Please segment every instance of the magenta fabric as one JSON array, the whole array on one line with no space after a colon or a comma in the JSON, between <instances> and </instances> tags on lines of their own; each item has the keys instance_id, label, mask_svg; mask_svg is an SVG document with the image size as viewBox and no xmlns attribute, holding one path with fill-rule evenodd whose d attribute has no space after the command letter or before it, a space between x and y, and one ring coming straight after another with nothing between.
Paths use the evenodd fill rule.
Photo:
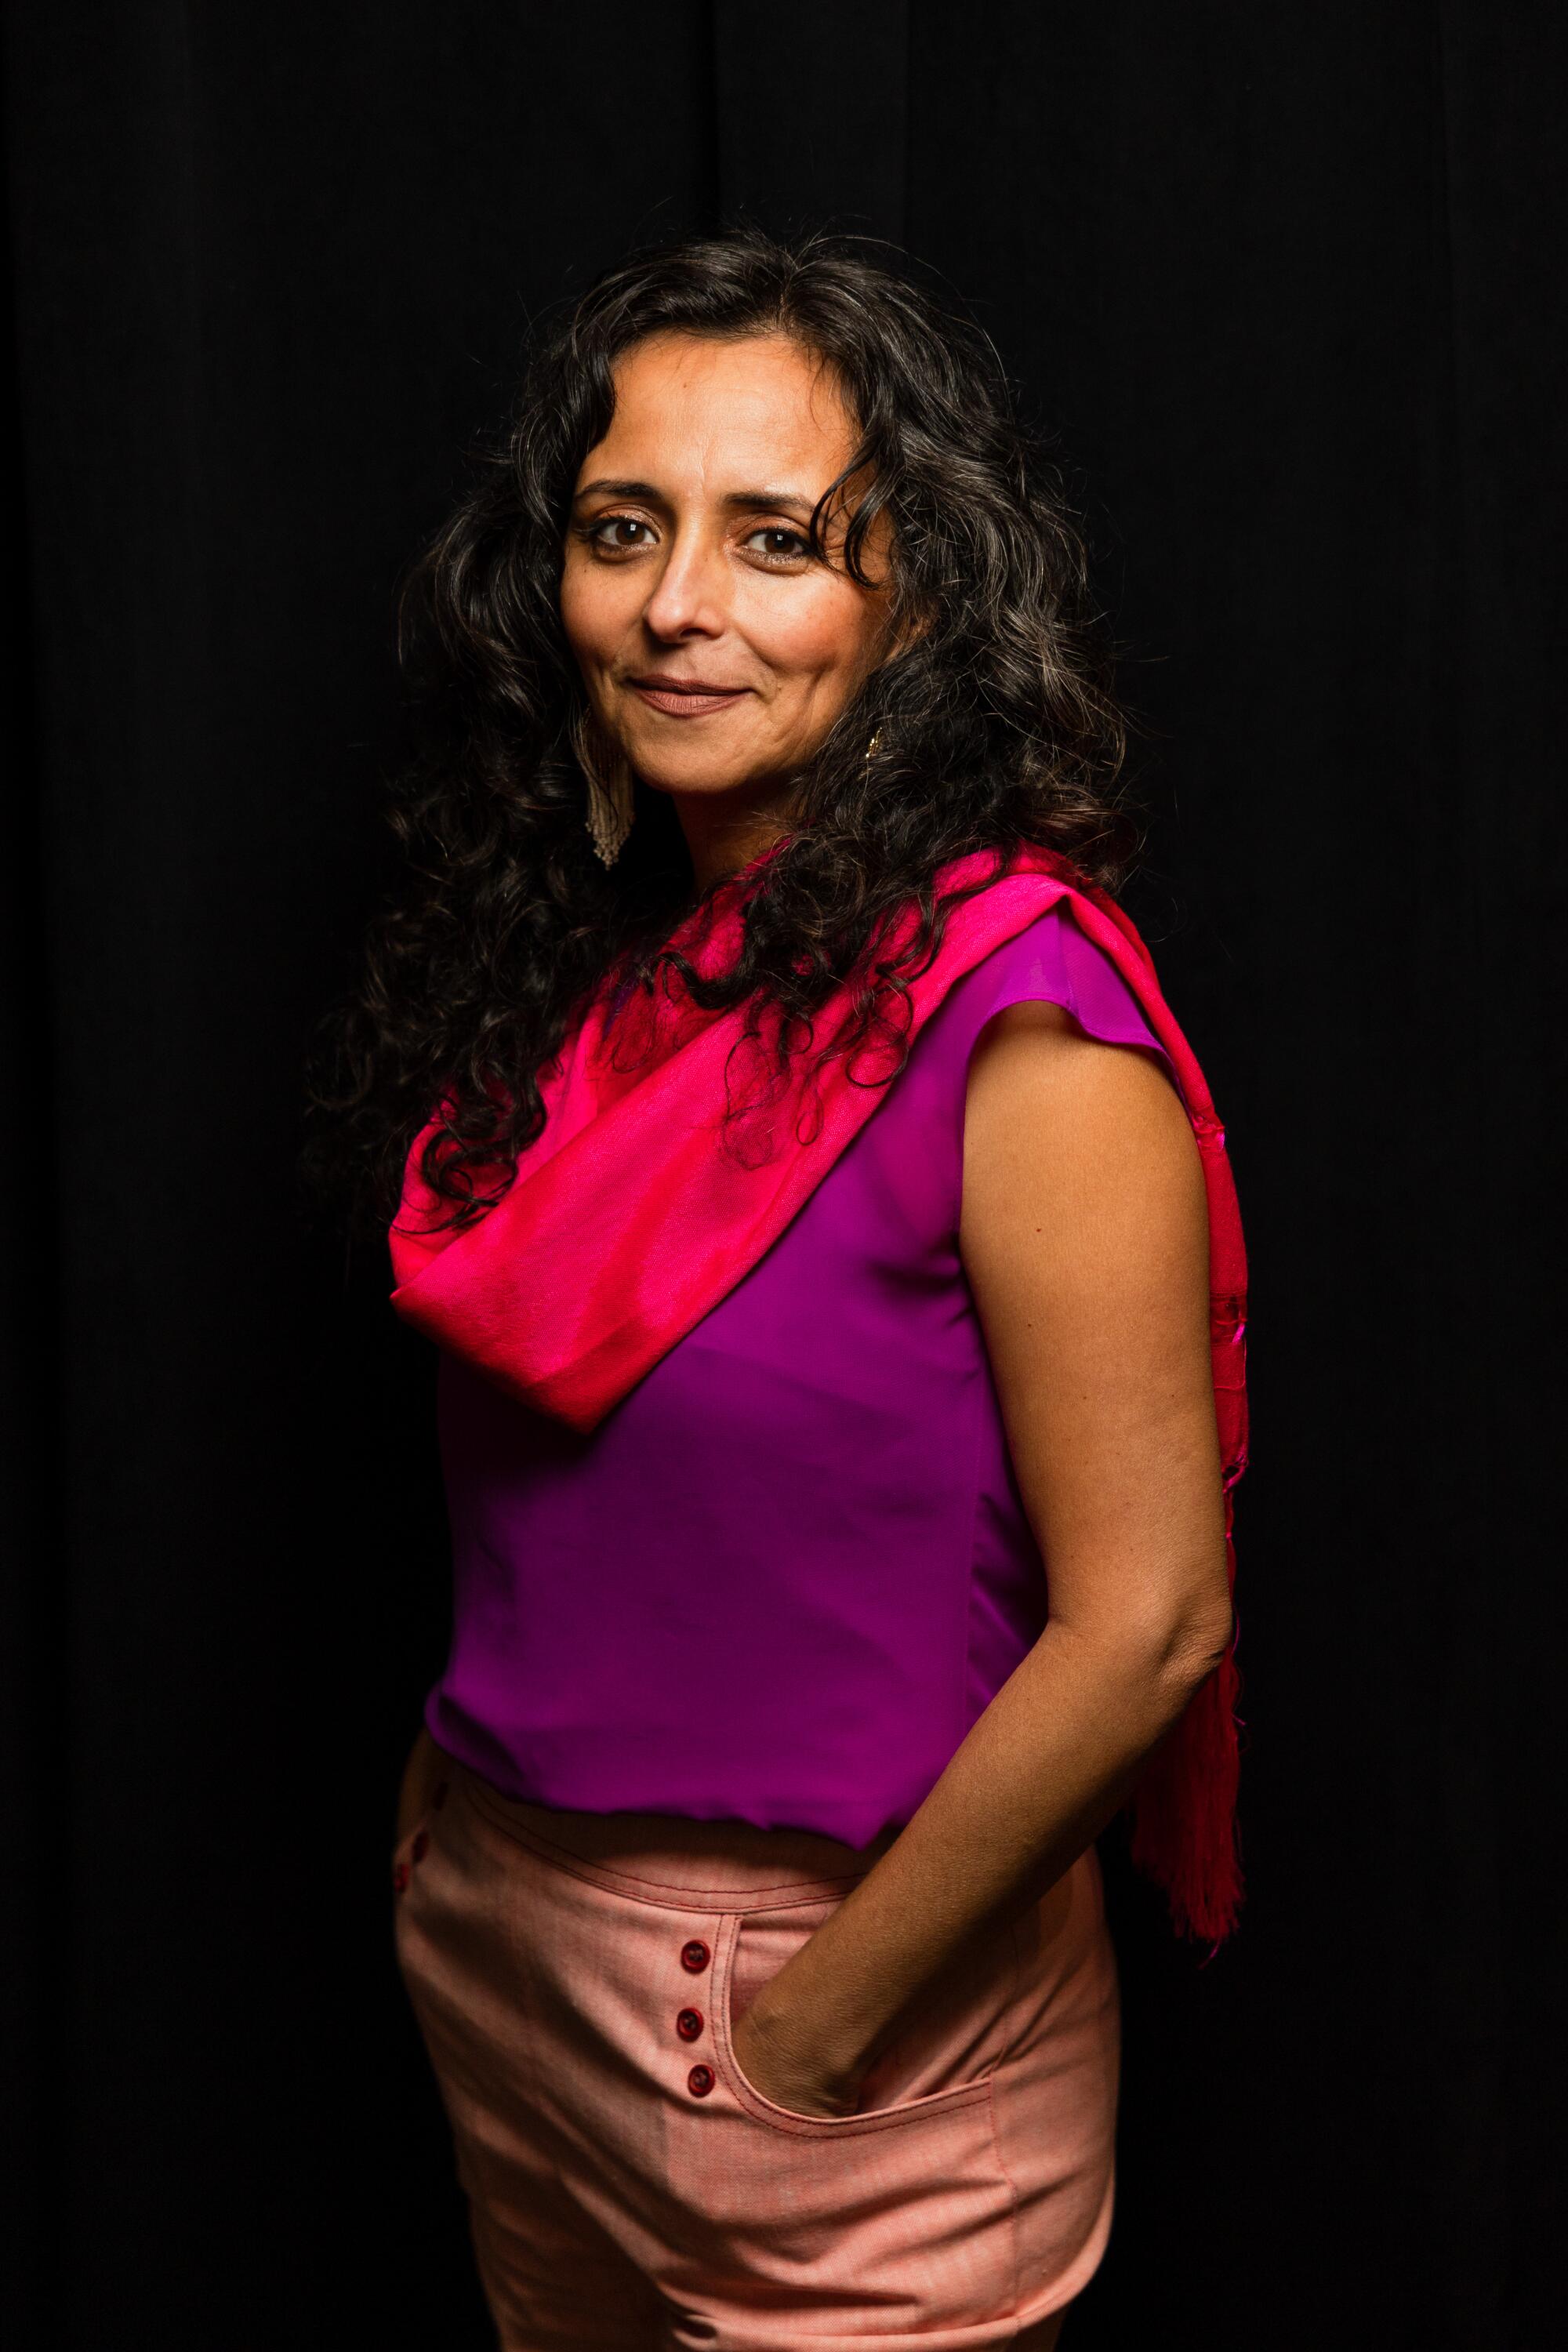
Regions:
<instances>
[{"instance_id":1,"label":"magenta fabric","mask_svg":"<svg viewBox=\"0 0 1568 2352\"><path fill-rule=\"evenodd\" d=\"M931 878L942 908L942 937L915 958L920 905L908 898L878 929L874 952L884 970L914 960L895 1008L881 989L884 1028L856 1043L858 994L869 977L865 960L831 992L811 1021L822 1054L776 1055L785 1014L776 1000L710 1009L696 1002L667 961L655 984L618 996L609 972L576 1013L561 1048L537 1074L548 1120L516 1164L465 1171L490 1204L464 1228L427 1181L430 1162L457 1148L444 1098L411 1146L398 1212L389 1232L395 1312L435 1341L479 1367L517 1399L587 1434L762 1257L876 1108L904 1053L957 982L1064 896L1089 940L1105 948L1178 1070L1205 1163L1214 1269L1227 1297L1245 1260L1232 1181L1202 1073L1161 993L1150 953L1116 903L1044 845L1026 842L1005 854L982 849L946 862ZM786 834L692 911L666 942L702 978L731 973Z\"/></svg>"},{"instance_id":2,"label":"magenta fabric","mask_svg":"<svg viewBox=\"0 0 1568 2352\"><path fill-rule=\"evenodd\" d=\"M957 1251L965 1076L973 1045L993 1013L1026 997L1060 1003L1089 1034L1150 1052L1178 1080L1126 981L1059 900L954 982L915 1039L907 1066L780 1235L739 1282L586 1433L514 1399L454 1353L441 1357L440 1425L453 1541L455 1619L449 1660L426 1709L435 1739L507 1797L567 1810L653 1811L816 1831L858 1847L914 1811L979 1714L1040 1634L1047 1611L1045 1572L1013 1475L982 1335Z\"/></svg>"}]
</instances>

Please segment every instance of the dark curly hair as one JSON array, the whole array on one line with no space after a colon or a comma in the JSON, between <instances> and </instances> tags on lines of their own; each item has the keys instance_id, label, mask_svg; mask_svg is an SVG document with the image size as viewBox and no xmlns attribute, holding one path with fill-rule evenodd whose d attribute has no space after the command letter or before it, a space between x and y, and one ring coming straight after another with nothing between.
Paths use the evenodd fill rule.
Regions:
<instances>
[{"instance_id":1,"label":"dark curly hair","mask_svg":"<svg viewBox=\"0 0 1568 2352\"><path fill-rule=\"evenodd\" d=\"M392 813L413 879L371 930L358 986L328 1022L311 1064L309 1172L350 1190L359 1223L392 1215L411 1138L444 1097L450 1110L425 1156L425 1174L461 1224L494 1198L545 1122L536 1075L563 1042L576 1007L613 970L649 988L668 964L706 1007L745 1005L748 1035L769 1008L778 1055L808 1050L814 1013L848 980L855 1016L824 1051L851 1054L873 1028L899 1036L907 975L936 951L954 896L935 891L936 870L963 854L1036 842L1066 855L1089 881L1117 889L1140 836L1119 786L1126 736L1088 603L1084 549L1059 486L1022 430L993 344L868 240L816 235L790 246L742 230L636 254L594 283L539 343L509 428L479 452L475 485L408 573L399 608L399 646L423 740ZM637 782L632 834L609 871L594 854L571 730L584 698L558 612L566 521L582 459L608 430L616 359L649 334L674 331L722 339L783 331L835 370L860 442L812 522L816 553L835 499L852 482L857 501L840 558L862 583L865 538L879 513L889 520L893 622L918 618L911 643L871 675L799 777L790 828L745 908L743 950L730 972L704 981L665 945L677 920L703 903L672 802ZM875 958L890 918L913 904L919 922L896 968Z\"/></svg>"}]
</instances>

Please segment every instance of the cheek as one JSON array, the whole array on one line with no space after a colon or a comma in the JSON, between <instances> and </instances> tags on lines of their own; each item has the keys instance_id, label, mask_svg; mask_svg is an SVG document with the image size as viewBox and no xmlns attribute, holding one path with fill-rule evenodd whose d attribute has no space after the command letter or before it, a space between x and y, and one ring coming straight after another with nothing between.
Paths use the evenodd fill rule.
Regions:
<instances>
[{"instance_id":1,"label":"cheek","mask_svg":"<svg viewBox=\"0 0 1568 2352\"><path fill-rule=\"evenodd\" d=\"M755 650L783 680L806 690L839 690L846 699L871 659L877 624L868 598L851 583L817 576L802 583L798 595L758 596L746 632Z\"/></svg>"},{"instance_id":2,"label":"cheek","mask_svg":"<svg viewBox=\"0 0 1568 2352\"><path fill-rule=\"evenodd\" d=\"M623 576L606 568L581 563L569 557L563 568L559 595L559 610L564 635L580 665L586 667L610 659L625 632L626 599Z\"/></svg>"}]
</instances>

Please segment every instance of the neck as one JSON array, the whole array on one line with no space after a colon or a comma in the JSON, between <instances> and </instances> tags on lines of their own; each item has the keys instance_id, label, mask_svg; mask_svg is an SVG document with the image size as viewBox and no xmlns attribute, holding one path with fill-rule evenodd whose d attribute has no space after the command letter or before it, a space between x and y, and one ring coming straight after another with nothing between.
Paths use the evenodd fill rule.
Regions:
<instances>
[{"instance_id":1,"label":"neck","mask_svg":"<svg viewBox=\"0 0 1568 2352\"><path fill-rule=\"evenodd\" d=\"M789 830L790 815L784 795L744 806L735 806L730 795L681 795L678 800L678 813L691 859L693 893L697 896L759 857Z\"/></svg>"}]
</instances>

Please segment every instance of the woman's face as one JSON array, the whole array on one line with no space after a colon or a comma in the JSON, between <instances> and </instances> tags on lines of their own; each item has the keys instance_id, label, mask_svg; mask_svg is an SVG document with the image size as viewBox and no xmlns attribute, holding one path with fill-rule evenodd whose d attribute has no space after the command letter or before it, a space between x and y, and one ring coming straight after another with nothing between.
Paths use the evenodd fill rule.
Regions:
<instances>
[{"instance_id":1,"label":"woman's face","mask_svg":"<svg viewBox=\"0 0 1568 2352\"><path fill-rule=\"evenodd\" d=\"M732 815L784 820L790 781L814 751L885 649L887 592L860 586L842 568L843 514L827 530L827 562L812 555L805 526L817 499L852 457L858 436L831 371L783 335L727 341L664 333L635 347L616 364L614 421L579 469L560 592L562 620L597 721L647 784L679 797L689 835L710 832L718 797ZM871 532L866 568L883 577L886 530Z\"/></svg>"}]
</instances>

